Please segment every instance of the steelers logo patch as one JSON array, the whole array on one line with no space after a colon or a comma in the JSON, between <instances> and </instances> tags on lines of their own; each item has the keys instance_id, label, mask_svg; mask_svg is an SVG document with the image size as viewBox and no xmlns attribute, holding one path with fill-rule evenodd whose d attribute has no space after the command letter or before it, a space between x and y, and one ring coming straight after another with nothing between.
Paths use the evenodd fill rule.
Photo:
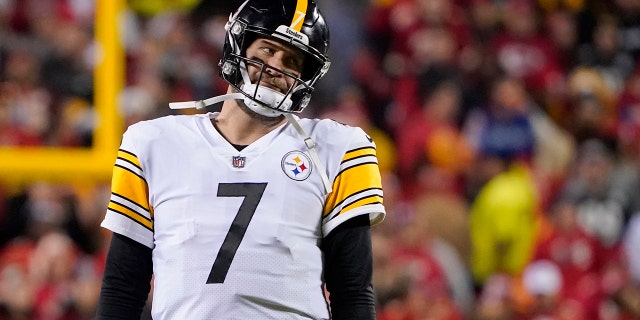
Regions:
<instances>
[{"instance_id":1,"label":"steelers logo patch","mask_svg":"<svg viewBox=\"0 0 640 320\"><path fill-rule=\"evenodd\" d=\"M282 169L287 176L292 179L297 181L301 181L306 179L309 177L312 170L310 158L307 155L300 151L291 151L286 154L283 158L281 164Z\"/></svg>"}]
</instances>

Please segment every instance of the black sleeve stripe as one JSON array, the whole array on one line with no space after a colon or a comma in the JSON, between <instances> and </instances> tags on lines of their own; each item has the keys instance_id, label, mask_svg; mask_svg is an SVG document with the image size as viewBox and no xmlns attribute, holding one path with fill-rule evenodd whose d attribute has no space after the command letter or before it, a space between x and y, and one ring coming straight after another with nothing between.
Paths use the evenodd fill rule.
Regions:
<instances>
[{"instance_id":1,"label":"black sleeve stripe","mask_svg":"<svg viewBox=\"0 0 640 320\"><path fill-rule=\"evenodd\" d=\"M117 213L129 219L137 224L150 231L153 232L153 229L149 228L140 222L136 220L130 216L123 212L110 208L107 209L112 212ZM144 219L147 220L149 219Z\"/></svg>"},{"instance_id":2,"label":"black sleeve stripe","mask_svg":"<svg viewBox=\"0 0 640 320\"><path fill-rule=\"evenodd\" d=\"M137 155L133 153L123 149L120 149L118 150L128 154L133 156L133 157L137 158Z\"/></svg>"},{"instance_id":3,"label":"black sleeve stripe","mask_svg":"<svg viewBox=\"0 0 640 320\"><path fill-rule=\"evenodd\" d=\"M146 179L144 177L128 168L124 166L117 164L114 165L117 167L119 167L127 171L128 171L137 176L147 184Z\"/></svg>"},{"instance_id":4,"label":"black sleeve stripe","mask_svg":"<svg viewBox=\"0 0 640 320\"><path fill-rule=\"evenodd\" d=\"M342 161L341 164L341 165L347 162L353 161L359 159L369 157L375 157L375 155L369 154L365 154L363 155L362 155L347 159Z\"/></svg>"},{"instance_id":5,"label":"black sleeve stripe","mask_svg":"<svg viewBox=\"0 0 640 320\"><path fill-rule=\"evenodd\" d=\"M121 157L117 157L117 159L124 161L128 163L129 163L137 168L142 171L143 169L141 167L127 159Z\"/></svg>"},{"instance_id":6,"label":"black sleeve stripe","mask_svg":"<svg viewBox=\"0 0 640 320\"><path fill-rule=\"evenodd\" d=\"M144 215L139 213L138 211L133 208L115 200L111 199L110 202L111 202L118 205L128 209L132 212L133 212L140 217L147 221L152 222L152 220Z\"/></svg>"},{"instance_id":7,"label":"black sleeve stripe","mask_svg":"<svg viewBox=\"0 0 640 320\"><path fill-rule=\"evenodd\" d=\"M330 216L328 216L323 219L323 223L327 223L327 222L332 220L337 217L341 214L343 209L340 209L340 210ZM364 207L374 205L382 204L383 203L379 201L375 201L375 202L368 203L361 206L362 207ZM355 200L345 205L345 207L346 207L352 203L358 201L358 200ZM373 195L371 196L360 199L359 200L374 197Z\"/></svg>"},{"instance_id":8,"label":"black sleeve stripe","mask_svg":"<svg viewBox=\"0 0 640 320\"><path fill-rule=\"evenodd\" d=\"M330 220L342 210L342 208L346 207L356 202L369 198L374 197L383 198L382 192L382 188L369 188L354 193L346 197L341 201L334 206L324 218Z\"/></svg>"},{"instance_id":9,"label":"black sleeve stripe","mask_svg":"<svg viewBox=\"0 0 640 320\"><path fill-rule=\"evenodd\" d=\"M365 147L361 147L349 150L345 152L345 155L350 153L366 149L369 149L376 150L376 148L372 146L363 146Z\"/></svg>"},{"instance_id":10,"label":"black sleeve stripe","mask_svg":"<svg viewBox=\"0 0 640 320\"><path fill-rule=\"evenodd\" d=\"M380 188L373 187L371 188L364 189L347 196L341 201L336 204L334 208L341 206L341 204L350 198L363 193L373 190L377 190L382 191L382 189Z\"/></svg>"},{"instance_id":11,"label":"black sleeve stripe","mask_svg":"<svg viewBox=\"0 0 640 320\"><path fill-rule=\"evenodd\" d=\"M128 201L134 204L141 209L149 213L151 212L143 206L139 204L135 201L131 200L131 199L124 196L115 192L110 192L114 195L118 197Z\"/></svg>"}]
</instances>

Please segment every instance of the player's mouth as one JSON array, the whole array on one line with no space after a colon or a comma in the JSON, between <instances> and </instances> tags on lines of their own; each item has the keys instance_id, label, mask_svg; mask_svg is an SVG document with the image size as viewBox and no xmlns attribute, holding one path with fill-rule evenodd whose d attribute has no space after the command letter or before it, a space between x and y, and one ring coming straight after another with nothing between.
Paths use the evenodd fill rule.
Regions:
<instances>
[{"instance_id":1,"label":"player's mouth","mask_svg":"<svg viewBox=\"0 0 640 320\"><path fill-rule=\"evenodd\" d=\"M261 80L259 83L259 85L270 89L280 93L285 94L287 90L275 84L271 81L270 81L262 79Z\"/></svg>"}]
</instances>

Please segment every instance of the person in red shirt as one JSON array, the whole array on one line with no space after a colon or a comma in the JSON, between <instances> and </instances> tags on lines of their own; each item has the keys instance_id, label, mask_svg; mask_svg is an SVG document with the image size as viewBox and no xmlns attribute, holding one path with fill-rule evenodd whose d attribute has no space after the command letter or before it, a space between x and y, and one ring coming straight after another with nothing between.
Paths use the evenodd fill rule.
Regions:
<instances>
[{"instance_id":1,"label":"person in red shirt","mask_svg":"<svg viewBox=\"0 0 640 320\"><path fill-rule=\"evenodd\" d=\"M534 250L533 261L539 261L544 260L552 262L556 265L561 277L563 285L557 294L559 298L573 301L579 304L583 309L593 311L587 313L596 313L597 304L589 303L598 300L601 293L598 283L603 251L597 239L583 230L577 222L576 203L567 198L560 198L550 207L550 219L553 226L549 236L538 242Z\"/></svg>"}]
</instances>

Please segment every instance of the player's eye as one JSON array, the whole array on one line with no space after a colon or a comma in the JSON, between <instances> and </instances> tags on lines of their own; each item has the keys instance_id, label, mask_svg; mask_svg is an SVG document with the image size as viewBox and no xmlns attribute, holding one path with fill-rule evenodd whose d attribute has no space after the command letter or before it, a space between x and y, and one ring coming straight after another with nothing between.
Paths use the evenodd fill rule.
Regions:
<instances>
[{"instance_id":1,"label":"player's eye","mask_svg":"<svg viewBox=\"0 0 640 320\"><path fill-rule=\"evenodd\" d=\"M288 58L287 58L285 62L285 65L289 68L296 71L297 72L301 72L303 67L303 60L293 56Z\"/></svg>"},{"instance_id":2,"label":"player's eye","mask_svg":"<svg viewBox=\"0 0 640 320\"><path fill-rule=\"evenodd\" d=\"M261 51L266 54L269 55L274 55L275 53L275 49L274 49L270 47L261 47Z\"/></svg>"}]
</instances>

